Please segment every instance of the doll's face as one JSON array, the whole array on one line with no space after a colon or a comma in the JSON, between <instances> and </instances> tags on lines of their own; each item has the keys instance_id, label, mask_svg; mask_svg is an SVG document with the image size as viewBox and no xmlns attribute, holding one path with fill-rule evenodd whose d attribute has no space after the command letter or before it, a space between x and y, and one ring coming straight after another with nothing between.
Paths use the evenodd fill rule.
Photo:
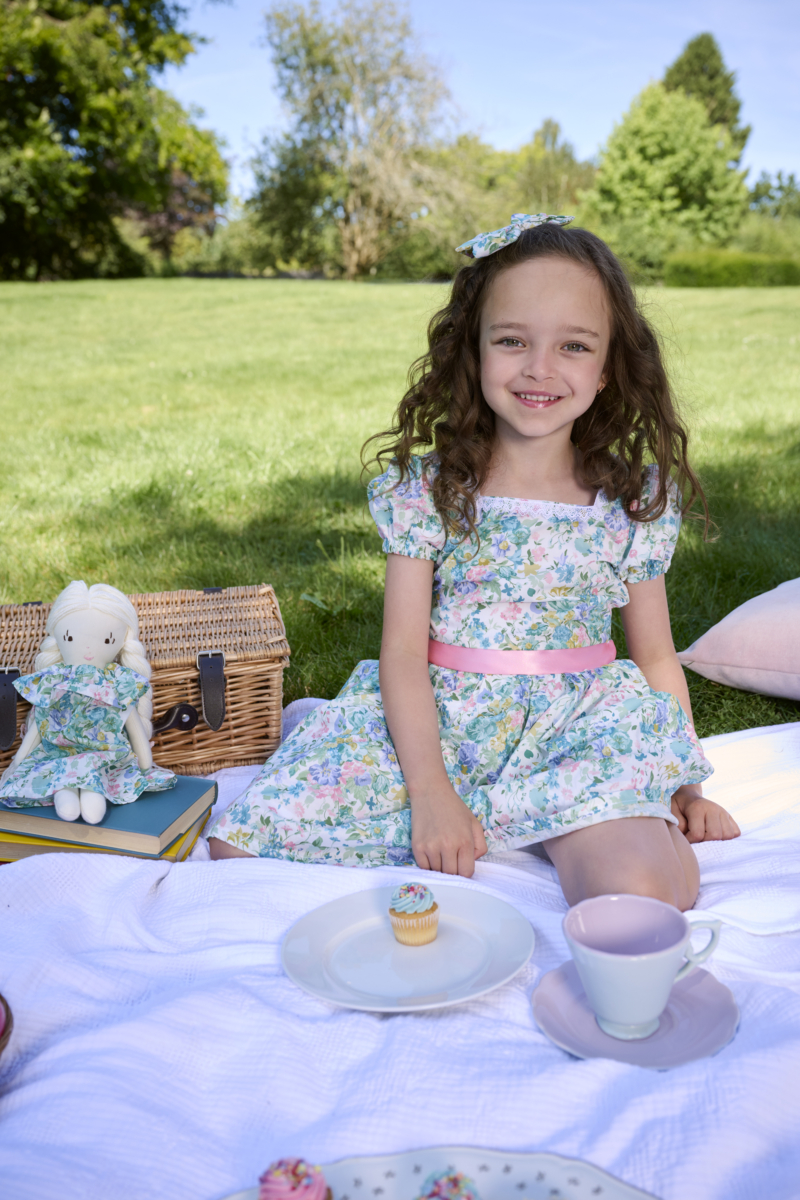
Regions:
<instances>
[{"instance_id":1,"label":"doll's face","mask_svg":"<svg viewBox=\"0 0 800 1200\"><path fill-rule=\"evenodd\" d=\"M66 617L56 625L54 631L64 662L69 666L87 664L102 668L112 662L121 650L127 631L127 625L93 609L88 608L78 613Z\"/></svg>"}]
</instances>

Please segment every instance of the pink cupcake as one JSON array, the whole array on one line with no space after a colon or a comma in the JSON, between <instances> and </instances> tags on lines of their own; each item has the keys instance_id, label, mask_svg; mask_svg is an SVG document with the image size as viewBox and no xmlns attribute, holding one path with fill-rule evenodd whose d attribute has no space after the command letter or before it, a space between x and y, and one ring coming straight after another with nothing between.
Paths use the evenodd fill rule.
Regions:
<instances>
[{"instance_id":1,"label":"pink cupcake","mask_svg":"<svg viewBox=\"0 0 800 1200\"><path fill-rule=\"evenodd\" d=\"M299 1158L279 1159L269 1167L259 1179L259 1200L331 1200L331 1193L321 1169Z\"/></svg>"}]
</instances>

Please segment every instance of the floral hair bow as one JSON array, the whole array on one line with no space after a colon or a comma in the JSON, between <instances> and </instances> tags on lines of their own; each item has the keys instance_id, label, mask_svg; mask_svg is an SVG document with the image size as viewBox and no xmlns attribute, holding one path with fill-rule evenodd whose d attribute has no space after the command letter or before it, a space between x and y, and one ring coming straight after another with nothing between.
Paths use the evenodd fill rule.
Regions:
<instances>
[{"instance_id":1,"label":"floral hair bow","mask_svg":"<svg viewBox=\"0 0 800 1200\"><path fill-rule=\"evenodd\" d=\"M500 229L480 234L456 248L456 252L462 252L473 258L487 257L517 240L523 232L547 223L565 225L575 219L571 216L551 215L540 213L535 215L519 213L512 214L510 224Z\"/></svg>"}]
</instances>

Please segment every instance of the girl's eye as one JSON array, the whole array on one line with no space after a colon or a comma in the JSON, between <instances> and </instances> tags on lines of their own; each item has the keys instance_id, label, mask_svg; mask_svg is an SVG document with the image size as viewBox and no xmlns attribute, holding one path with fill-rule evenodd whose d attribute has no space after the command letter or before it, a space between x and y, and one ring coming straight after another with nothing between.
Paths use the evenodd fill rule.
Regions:
<instances>
[{"instance_id":1,"label":"girl's eye","mask_svg":"<svg viewBox=\"0 0 800 1200\"><path fill-rule=\"evenodd\" d=\"M571 342L566 344L564 348L569 351L583 351L588 350L586 346L580 343L575 342Z\"/></svg>"},{"instance_id":2,"label":"girl's eye","mask_svg":"<svg viewBox=\"0 0 800 1200\"><path fill-rule=\"evenodd\" d=\"M501 339L499 344L504 345L508 345L521 346L523 343L519 339L512 337L506 337Z\"/></svg>"}]
</instances>

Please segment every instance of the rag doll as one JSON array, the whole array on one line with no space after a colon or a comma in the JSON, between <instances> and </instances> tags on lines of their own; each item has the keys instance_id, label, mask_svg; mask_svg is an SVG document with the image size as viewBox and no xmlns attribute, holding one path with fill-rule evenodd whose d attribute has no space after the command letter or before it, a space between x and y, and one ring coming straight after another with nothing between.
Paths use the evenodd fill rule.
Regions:
<instances>
[{"instance_id":1,"label":"rag doll","mask_svg":"<svg viewBox=\"0 0 800 1200\"><path fill-rule=\"evenodd\" d=\"M36 657L34 673L18 678L13 686L34 708L19 748L0 781L0 801L14 808L54 804L59 818L72 822L80 816L90 824L100 823L106 811L106 802L125 804L136 800L145 791L163 791L175 785L175 774L154 765L150 746L152 706L149 664L139 637L138 615L127 596L111 586L73 581L55 599L48 617L45 638Z\"/></svg>"}]
</instances>

